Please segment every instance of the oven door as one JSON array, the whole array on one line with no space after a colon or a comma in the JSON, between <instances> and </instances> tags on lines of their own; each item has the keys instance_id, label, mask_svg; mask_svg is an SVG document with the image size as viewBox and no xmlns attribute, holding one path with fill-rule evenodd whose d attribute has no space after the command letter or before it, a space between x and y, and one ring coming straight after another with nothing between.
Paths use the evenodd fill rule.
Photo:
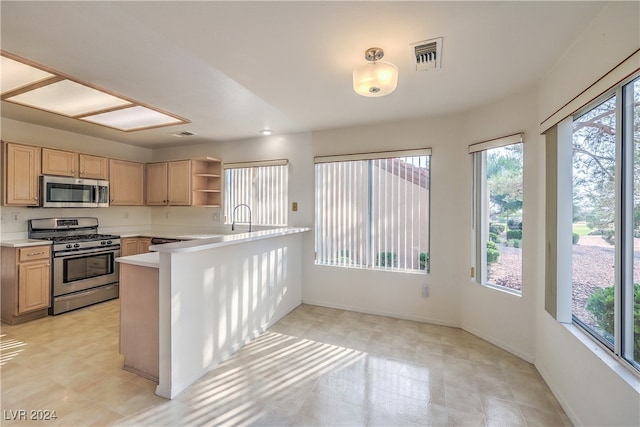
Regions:
<instances>
[{"instance_id":1,"label":"oven door","mask_svg":"<svg viewBox=\"0 0 640 427\"><path fill-rule=\"evenodd\" d=\"M53 278L53 296L59 296L108 284L119 282L119 264L115 262L115 259L120 256L120 248L108 248L110 249L100 248L92 249L75 252L70 251L66 252L54 253Z\"/></svg>"}]
</instances>

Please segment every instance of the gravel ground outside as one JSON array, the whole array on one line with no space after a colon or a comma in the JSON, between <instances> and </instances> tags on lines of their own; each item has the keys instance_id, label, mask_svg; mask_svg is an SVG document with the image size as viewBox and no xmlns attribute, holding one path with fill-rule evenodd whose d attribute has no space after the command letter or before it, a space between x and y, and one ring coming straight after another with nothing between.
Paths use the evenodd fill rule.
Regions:
<instances>
[{"instance_id":1,"label":"gravel ground outside","mask_svg":"<svg viewBox=\"0 0 640 427\"><path fill-rule=\"evenodd\" d=\"M590 326L597 328L592 315L586 308L588 298L598 289L613 286L615 270L615 255L614 246L609 244L600 236L585 236L580 238L579 242L573 246L572 268L573 272L573 312L577 317ZM522 249L505 246L499 243L500 254L499 261L489 266L489 282L517 290L521 290L522 276L521 271ZM634 256L634 278L636 282L640 280L640 239L636 238L634 242L635 247Z\"/></svg>"}]
</instances>

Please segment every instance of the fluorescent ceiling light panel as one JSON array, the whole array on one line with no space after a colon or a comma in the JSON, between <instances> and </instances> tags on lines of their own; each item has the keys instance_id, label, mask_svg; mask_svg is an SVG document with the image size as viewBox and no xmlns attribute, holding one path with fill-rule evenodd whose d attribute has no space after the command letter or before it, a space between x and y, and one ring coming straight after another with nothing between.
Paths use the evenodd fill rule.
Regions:
<instances>
[{"instance_id":1,"label":"fluorescent ceiling light panel","mask_svg":"<svg viewBox=\"0 0 640 427\"><path fill-rule=\"evenodd\" d=\"M55 76L55 75L45 71L17 61L7 57L2 56L0 66L0 90L2 94L42 81Z\"/></svg>"},{"instance_id":2,"label":"fluorescent ceiling light panel","mask_svg":"<svg viewBox=\"0 0 640 427\"><path fill-rule=\"evenodd\" d=\"M80 118L83 120L113 128L125 131L130 131L139 129L169 125L174 124L183 123L183 120L168 115L142 106L136 106L108 112Z\"/></svg>"},{"instance_id":3,"label":"fluorescent ceiling light panel","mask_svg":"<svg viewBox=\"0 0 640 427\"><path fill-rule=\"evenodd\" d=\"M6 99L8 101L72 117L113 108L122 107L132 103L126 100L69 80L63 80L61 81L37 88Z\"/></svg>"},{"instance_id":4,"label":"fluorescent ceiling light panel","mask_svg":"<svg viewBox=\"0 0 640 427\"><path fill-rule=\"evenodd\" d=\"M11 53L0 50L0 88L2 92L2 100L46 111L124 131L140 130L191 122L189 120L144 106L140 102L112 94L89 83L79 81L74 78L23 59Z\"/></svg>"}]
</instances>

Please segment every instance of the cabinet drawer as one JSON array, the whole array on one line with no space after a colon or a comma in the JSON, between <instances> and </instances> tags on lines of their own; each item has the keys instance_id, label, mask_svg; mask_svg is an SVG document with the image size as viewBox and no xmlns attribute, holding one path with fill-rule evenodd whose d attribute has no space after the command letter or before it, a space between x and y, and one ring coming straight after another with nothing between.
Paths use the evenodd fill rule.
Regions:
<instances>
[{"instance_id":1,"label":"cabinet drawer","mask_svg":"<svg viewBox=\"0 0 640 427\"><path fill-rule=\"evenodd\" d=\"M19 262L32 261L30 260L48 259L50 256L50 246L39 246L37 247L33 247L19 248L19 254L18 258Z\"/></svg>"}]
</instances>

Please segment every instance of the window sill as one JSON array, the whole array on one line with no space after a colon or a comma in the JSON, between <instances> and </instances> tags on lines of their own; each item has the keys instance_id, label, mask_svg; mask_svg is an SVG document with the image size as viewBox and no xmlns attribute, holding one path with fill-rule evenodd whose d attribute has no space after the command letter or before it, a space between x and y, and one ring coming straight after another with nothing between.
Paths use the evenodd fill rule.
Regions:
<instances>
[{"instance_id":1,"label":"window sill","mask_svg":"<svg viewBox=\"0 0 640 427\"><path fill-rule=\"evenodd\" d=\"M425 270L403 269L389 269L377 267L364 266L354 265L342 265L328 264L316 262L315 263L316 266L325 267L342 268L358 270L367 271L383 272L396 273L400 273L414 275L425 275L429 276L430 272Z\"/></svg>"},{"instance_id":2,"label":"window sill","mask_svg":"<svg viewBox=\"0 0 640 427\"><path fill-rule=\"evenodd\" d=\"M479 283L474 280L471 280L472 283L483 287L502 292L507 294L510 295L518 297L522 297L522 295L521 291L514 290L512 289L497 285L495 285L487 283Z\"/></svg>"},{"instance_id":3,"label":"window sill","mask_svg":"<svg viewBox=\"0 0 640 427\"><path fill-rule=\"evenodd\" d=\"M597 357L601 360L616 374L638 393L640 393L640 372L636 372L634 368L629 366L619 358L611 353L610 350L605 348L577 326L572 323L561 323L565 328L584 345Z\"/></svg>"}]
</instances>

